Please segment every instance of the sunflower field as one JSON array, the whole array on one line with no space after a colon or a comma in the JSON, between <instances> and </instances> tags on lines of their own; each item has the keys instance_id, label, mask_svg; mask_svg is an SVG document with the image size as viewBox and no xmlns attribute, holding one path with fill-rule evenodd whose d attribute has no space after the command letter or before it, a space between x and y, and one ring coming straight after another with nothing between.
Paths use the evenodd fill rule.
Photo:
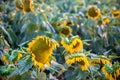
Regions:
<instances>
[{"instance_id":1,"label":"sunflower field","mask_svg":"<svg viewBox=\"0 0 120 80\"><path fill-rule=\"evenodd\" d=\"M0 80L120 80L120 0L0 0Z\"/></svg>"}]
</instances>

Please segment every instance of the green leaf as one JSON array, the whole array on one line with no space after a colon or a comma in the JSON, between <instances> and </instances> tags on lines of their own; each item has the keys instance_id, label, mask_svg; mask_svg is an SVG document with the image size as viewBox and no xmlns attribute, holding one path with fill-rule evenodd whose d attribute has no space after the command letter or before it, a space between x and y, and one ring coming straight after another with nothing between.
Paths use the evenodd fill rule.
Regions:
<instances>
[{"instance_id":1,"label":"green leaf","mask_svg":"<svg viewBox=\"0 0 120 80\"><path fill-rule=\"evenodd\" d=\"M80 68L79 71L77 78L79 80L84 79L88 76L88 72L86 71L82 71Z\"/></svg>"},{"instance_id":2,"label":"green leaf","mask_svg":"<svg viewBox=\"0 0 120 80\"><path fill-rule=\"evenodd\" d=\"M107 55L111 50L111 49L107 51L102 54Z\"/></svg>"},{"instance_id":3,"label":"green leaf","mask_svg":"<svg viewBox=\"0 0 120 80\"><path fill-rule=\"evenodd\" d=\"M28 26L29 22L25 22L21 29L21 33L25 32L25 31Z\"/></svg>"},{"instance_id":4,"label":"green leaf","mask_svg":"<svg viewBox=\"0 0 120 80\"><path fill-rule=\"evenodd\" d=\"M33 64L31 60L30 55L27 56L19 61L18 63L18 67L17 70L12 73L9 77L9 79L14 76L20 74L21 75L26 72L30 70L29 69L33 66Z\"/></svg>"},{"instance_id":5,"label":"green leaf","mask_svg":"<svg viewBox=\"0 0 120 80\"><path fill-rule=\"evenodd\" d=\"M19 73L22 74L28 71L33 65L32 61L30 57L30 55L26 56L26 58L19 61L18 64Z\"/></svg>"},{"instance_id":6,"label":"green leaf","mask_svg":"<svg viewBox=\"0 0 120 80\"><path fill-rule=\"evenodd\" d=\"M46 80L46 73L44 72L40 72L37 77L39 80Z\"/></svg>"},{"instance_id":7,"label":"green leaf","mask_svg":"<svg viewBox=\"0 0 120 80\"><path fill-rule=\"evenodd\" d=\"M4 75L2 76L7 75L8 75L12 73L15 69L16 68L12 65L7 65L9 66L0 66L0 75Z\"/></svg>"}]
</instances>

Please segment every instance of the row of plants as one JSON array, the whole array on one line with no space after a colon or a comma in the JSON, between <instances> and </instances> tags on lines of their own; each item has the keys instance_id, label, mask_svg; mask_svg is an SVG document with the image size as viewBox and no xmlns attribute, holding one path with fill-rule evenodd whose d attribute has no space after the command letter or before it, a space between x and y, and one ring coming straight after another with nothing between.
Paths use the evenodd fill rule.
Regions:
<instances>
[{"instance_id":1,"label":"row of plants","mask_svg":"<svg viewBox=\"0 0 120 80\"><path fill-rule=\"evenodd\" d=\"M0 64L0 79L5 80L119 80L120 78L120 62L119 64L120 58L120 18L120 2L117 0L108 0L106 1L102 0L98 1L94 0L6 0L2 0L0 6Z\"/></svg>"}]
</instances>

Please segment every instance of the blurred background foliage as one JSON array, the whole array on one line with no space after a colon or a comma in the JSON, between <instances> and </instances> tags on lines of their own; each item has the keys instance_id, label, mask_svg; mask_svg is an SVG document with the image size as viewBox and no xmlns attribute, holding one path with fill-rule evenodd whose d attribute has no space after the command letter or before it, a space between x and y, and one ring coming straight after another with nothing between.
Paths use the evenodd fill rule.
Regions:
<instances>
[{"instance_id":1,"label":"blurred background foliage","mask_svg":"<svg viewBox=\"0 0 120 80\"><path fill-rule=\"evenodd\" d=\"M25 3L26 7L25 9L23 5L21 8L21 4L24 5L24 3L20 2L23 0L0 0L0 56L1 58L3 54L8 53L9 53L9 60L13 64L17 61L17 56L19 52L22 53L27 53L25 48L26 48L29 41L30 41L37 36L41 36L44 35L50 38L55 39L59 44L61 41L62 37L59 31L58 27L61 26L69 26L72 30L72 36L74 36L78 35L84 43L84 50L86 51L90 51L91 54L100 55L105 55L111 59L114 56L118 58L120 55L120 1L118 0L32 0L31 4L29 3ZM82 72L76 68L76 70L75 68L66 66L64 57L63 52L65 49L60 44L60 47L56 50L55 50L53 55L55 56L57 64L51 66L54 68L42 73L38 77L39 80L47 80L45 79L40 79L42 75L43 76L48 77L48 76L44 75L49 73L53 74L49 76L50 80L83 80L81 79L86 80L86 79L91 80L89 76L91 76L86 72ZM33 64L31 62L27 63L27 59L28 61L29 60L29 56L27 55L28 59L26 57L25 62L23 62L24 65L29 67L27 71L24 67L23 66L23 70L19 71L17 78L21 76L24 76L20 79L23 80L27 80L33 77L28 77L32 72L32 76L36 75L36 71L32 70L28 70L32 67ZM90 5L95 5L99 10L100 8L100 15L98 19L92 19L87 16L87 12L89 8ZM7 65L8 66L4 66L0 67L3 73L2 72L3 75L7 72L7 75L14 71L16 69L15 65ZM60 73L55 70L57 70L62 69L64 65L65 69L67 67L67 71L63 73L62 70L60 70ZM118 17L114 16L114 13L116 9L118 12ZM97 73L96 72L98 67L95 66L93 72ZM101 80L100 76L95 80ZM18 62L18 67L22 67L20 65ZM8 70L8 73L7 70L5 73L4 69ZM98 73L98 75L102 75L103 74ZM25 78L26 76L27 74L27 78ZM82 75L82 77L80 76L78 75ZM25 72L22 71L26 70ZM5 55L8 56L8 54ZM0 63L3 64L3 62ZM14 74L11 75L14 76ZM105 19L107 18L108 20Z\"/></svg>"}]
</instances>

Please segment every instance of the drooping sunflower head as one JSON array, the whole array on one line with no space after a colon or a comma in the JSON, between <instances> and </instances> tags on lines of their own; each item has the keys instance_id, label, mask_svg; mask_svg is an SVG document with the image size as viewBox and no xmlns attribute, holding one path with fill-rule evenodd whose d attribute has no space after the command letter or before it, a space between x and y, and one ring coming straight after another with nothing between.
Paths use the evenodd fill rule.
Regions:
<instances>
[{"instance_id":1,"label":"drooping sunflower head","mask_svg":"<svg viewBox=\"0 0 120 80\"><path fill-rule=\"evenodd\" d=\"M32 4L32 0L22 0L23 5L23 9L24 13L30 12L31 11L30 6Z\"/></svg>"},{"instance_id":2,"label":"drooping sunflower head","mask_svg":"<svg viewBox=\"0 0 120 80\"><path fill-rule=\"evenodd\" d=\"M102 67L102 71L105 76L108 80L116 80L114 75L114 71L113 73L112 68L110 68L112 66L108 65L111 66L109 67L106 66Z\"/></svg>"},{"instance_id":3,"label":"drooping sunflower head","mask_svg":"<svg viewBox=\"0 0 120 80\"><path fill-rule=\"evenodd\" d=\"M97 64L100 64L100 59L95 59L91 60L91 61L90 65L93 66Z\"/></svg>"},{"instance_id":4,"label":"drooping sunflower head","mask_svg":"<svg viewBox=\"0 0 120 80\"><path fill-rule=\"evenodd\" d=\"M107 64L111 64L110 60L108 58L104 58L104 57L100 59L102 65L103 63L104 65Z\"/></svg>"},{"instance_id":5,"label":"drooping sunflower head","mask_svg":"<svg viewBox=\"0 0 120 80\"><path fill-rule=\"evenodd\" d=\"M112 15L114 18L118 18L120 15L120 10L114 10L112 11Z\"/></svg>"},{"instance_id":6,"label":"drooping sunflower head","mask_svg":"<svg viewBox=\"0 0 120 80\"><path fill-rule=\"evenodd\" d=\"M95 6L90 6L88 9L87 14L88 18L94 19L95 20L99 18L101 13L100 14L100 9L99 9Z\"/></svg>"},{"instance_id":7,"label":"drooping sunflower head","mask_svg":"<svg viewBox=\"0 0 120 80\"><path fill-rule=\"evenodd\" d=\"M77 52L82 51L83 47L83 43L82 40L77 36L72 37L67 43L64 39L61 41L61 43L65 49L71 53L73 53Z\"/></svg>"},{"instance_id":8,"label":"drooping sunflower head","mask_svg":"<svg viewBox=\"0 0 120 80\"><path fill-rule=\"evenodd\" d=\"M16 8L21 11L23 10L23 6L20 0L15 0L14 5L15 3Z\"/></svg>"},{"instance_id":9,"label":"drooping sunflower head","mask_svg":"<svg viewBox=\"0 0 120 80\"><path fill-rule=\"evenodd\" d=\"M55 24L56 27L61 26L62 22L61 21L57 21Z\"/></svg>"},{"instance_id":10,"label":"drooping sunflower head","mask_svg":"<svg viewBox=\"0 0 120 80\"><path fill-rule=\"evenodd\" d=\"M117 77L120 77L120 67L118 68L117 68L114 75Z\"/></svg>"},{"instance_id":11,"label":"drooping sunflower head","mask_svg":"<svg viewBox=\"0 0 120 80\"><path fill-rule=\"evenodd\" d=\"M91 66L93 66L97 64L101 66L104 66L106 64L111 64L110 60L104 57L100 58L92 59L91 62Z\"/></svg>"},{"instance_id":12,"label":"drooping sunflower head","mask_svg":"<svg viewBox=\"0 0 120 80\"><path fill-rule=\"evenodd\" d=\"M66 26L60 26L59 25L58 30L60 34L61 35L65 37L67 37L72 33L72 29L70 27Z\"/></svg>"},{"instance_id":13,"label":"drooping sunflower head","mask_svg":"<svg viewBox=\"0 0 120 80\"><path fill-rule=\"evenodd\" d=\"M66 63L70 65L76 62L77 63L78 63L80 67L84 72L84 70L88 70L89 63L86 56L83 54L71 54L71 56L70 54L66 60Z\"/></svg>"},{"instance_id":14,"label":"drooping sunflower head","mask_svg":"<svg viewBox=\"0 0 120 80\"><path fill-rule=\"evenodd\" d=\"M60 45L56 42L56 41L44 36L39 36L37 37L29 43L28 44L28 48L27 49L32 55L32 60L34 64L35 65L39 67L40 68L44 69L44 64L45 64L49 61L49 57L51 56L53 50L58 46Z\"/></svg>"},{"instance_id":15,"label":"drooping sunflower head","mask_svg":"<svg viewBox=\"0 0 120 80\"><path fill-rule=\"evenodd\" d=\"M62 26L69 26L73 25L73 22L70 20L64 20L62 24Z\"/></svg>"},{"instance_id":16,"label":"drooping sunflower head","mask_svg":"<svg viewBox=\"0 0 120 80\"><path fill-rule=\"evenodd\" d=\"M108 17L107 17L103 19L102 23L105 24L109 23L110 22L110 18Z\"/></svg>"}]
</instances>

